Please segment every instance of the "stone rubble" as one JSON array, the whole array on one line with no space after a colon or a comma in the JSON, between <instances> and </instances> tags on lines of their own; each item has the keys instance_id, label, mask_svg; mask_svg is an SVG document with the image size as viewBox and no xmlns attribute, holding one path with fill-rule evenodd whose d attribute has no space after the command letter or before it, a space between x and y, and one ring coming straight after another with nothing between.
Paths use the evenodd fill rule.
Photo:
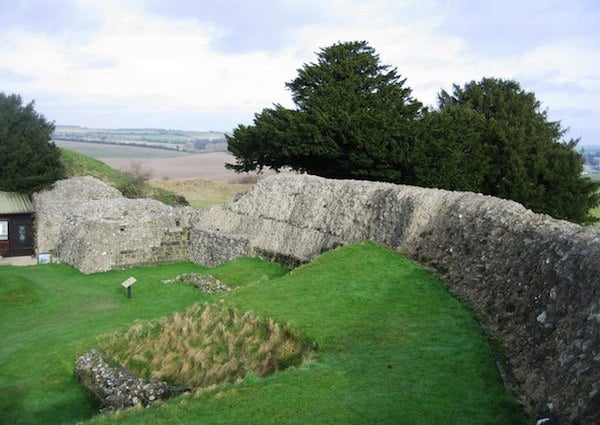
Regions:
<instances>
[{"instance_id":1,"label":"stone rubble","mask_svg":"<svg viewBox=\"0 0 600 425\"><path fill-rule=\"evenodd\" d=\"M216 293L224 293L232 291L229 286L223 283L218 279L211 275L200 275L191 273L189 274L185 274L179 275L172 279L167 279L162 281L163 284L170 284L179 282L196 287L201 291L209 294Z\"/></svg>"},{"instance_id":2,"label":"stone rubble","mask_svg":"<svg viewBox=\"0 0 600 425\"><path fill-rule=\"evenodd\" d=\"M144 407L148 407L160 400L164 400L188 391L190 387L174 387L163 381L147 381L140 378L128 369L114 364L105 354L98 350L89 350L77 358L74 372L78 381L92 396L99 404L101 412L122 409L139 405Z\"/></svg>"}]
</instances>

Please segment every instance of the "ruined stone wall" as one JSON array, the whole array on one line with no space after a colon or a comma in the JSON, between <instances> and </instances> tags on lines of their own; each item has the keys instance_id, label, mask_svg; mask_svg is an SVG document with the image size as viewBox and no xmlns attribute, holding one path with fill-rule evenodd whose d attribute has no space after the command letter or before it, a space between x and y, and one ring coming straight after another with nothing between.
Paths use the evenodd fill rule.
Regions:
<instances>
[{"instance_id":1,"label":"ruined stone wall","mask_svg":"<svg viewBox=\"0 0 600 425\"><path fill-rule=\"evenodd\" d=\"M74 209L61 225L61 240L57 248L57 254L59 259L76 267L84 273L92 273L130 266L188 260L189 230L189 209L171 207L155 200L120 198L100 201L89 201Z\"/></svg>"},{"instance_id":2,"label":"ruined stone wall","mask_svg":"<svg viewBox=\"0 0 600 425\"><path fill-rule=\"evenodd\" d=\"M244 255L258 255L299 263L308 261L320 252L340 244L369 239L383 244L435 269L453 292L464 299L484 317L491 329L505 343L510 369L518 387L521 401L532 414L540 414L549 409L564 423L600 423L600 251L600 229L580 226L533 213L517 203L481 195L370 182L330 180L309 176L280 175L263 180L236 203L198 211L192 220L190 258L201 263L214 264Z\"/></svg>"},{"instance_id":3,"label":"ruined stone wall","mask_svg":"<svg viewBox=\"0 0 600 425\"><path fill-rule=\"evenodd\" d=\"M48 196L57 195L53 201L36 196L38 211L38 250L55 250L59 258L88 273L141 264L191 259L202 264L215 265L244 255L257 255L293 266L311 260L315 255L341 244L369 239L385 245L436 270L452 292L468 302L486 321L494 334L504 342L511 372L519 389L520 400L531 413L538 414L549 409L564 423L600 424L600 234L600 228L583 227L533 213L516 203L482 195L371 182L331 180L310 176L278 175L262 180L247 194L234 203L202 210L169 207L156 201L122 199L96 181L89 181L96 188L83 197L80 181L57 183Z\"/></svg>"},{"instance_id":4,"label":"ruined stone wall","mask_svg":"<svg viewBox=\"0 0 600 425\"><path fill-rule=\"evenodd\" d=\"M51 189L33 195L36 209L36 243L38 252L50 252L54 254L55 260L71 264L84 273L92 273L130 266L188 260L189 233L190 227L189 218L191 213L191 209L170 207L157 201L145 199L125 199L117 190L97 179L90 177L79 177L56 182Z\"/></svg>"},{"instance_id":5,"label":"ruined stone wall","mask_svg":"<svg viewBox=\"0 0 600 425\"><path fill-rule=\"evenodd\" d=\"M87 176L57 181L51 189L33 194L33 198L36 214L35 220L36 232L35 240L36 252L40 253L49 252L55 254L61 237L60 228L63 222L73 209L90 200L113 199L122 197L121 193L116 189L97 179Z\"/></svg>"}]
</instances>

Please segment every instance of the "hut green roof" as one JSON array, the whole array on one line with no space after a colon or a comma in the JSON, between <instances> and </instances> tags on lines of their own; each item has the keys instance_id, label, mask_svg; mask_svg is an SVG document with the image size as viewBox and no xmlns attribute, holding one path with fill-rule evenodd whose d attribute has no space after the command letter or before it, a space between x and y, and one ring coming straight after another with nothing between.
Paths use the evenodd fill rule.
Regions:
<instances>
[{"instance_id":1,"label":"hut green roof","mask_svg":"<svg viewBox=\"0 0 600 425\"><path fill-rule=\"evenodd\" d=\"M12 192L6 192L0 191L0 214L14 214L29 213L34 212L34 208L31 200L28 195Z\"/></svg>"}]
</instances>

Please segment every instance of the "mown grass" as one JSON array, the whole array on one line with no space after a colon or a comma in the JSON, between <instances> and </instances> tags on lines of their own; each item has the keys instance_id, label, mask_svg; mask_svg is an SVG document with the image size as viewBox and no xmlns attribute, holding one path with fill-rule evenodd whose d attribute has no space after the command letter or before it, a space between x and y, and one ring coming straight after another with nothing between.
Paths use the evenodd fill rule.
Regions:
<instances>
[{"instance_id":1,"label":"mown grass","mask_svg":"<svg viewBox=\"0 0 600 425\"><path fill-rule=\"evenodd\" d=\"M190 264L166 265L84 276L66 265L1 268L0 329L3 343L0 349L0 416L8 423L69 423L88 419L91 424L239 423L250 424L278 423L403 424L513 424L526 423L518 405L503 387L486 340L472 313L447 293L440 283L428 272L388 250L369 242L338 248L289 273L278 266L253 259L238 260L209 272L236 289L226 294L206 295L187 285L164 285L159 281L186 272L208 272L204 268ZM74 380L72 370L76 354L93 346L98 336L140 320L154 319L184 309L195 302L222 302L228 307L287 323L319 344L319 360L263 378L252 374L240 383L223 384L146 409L136 409L92 417L95 408ZM131 300L125 297L119 283L131 274L138 278Z\"/></svg>"}]
</instances>

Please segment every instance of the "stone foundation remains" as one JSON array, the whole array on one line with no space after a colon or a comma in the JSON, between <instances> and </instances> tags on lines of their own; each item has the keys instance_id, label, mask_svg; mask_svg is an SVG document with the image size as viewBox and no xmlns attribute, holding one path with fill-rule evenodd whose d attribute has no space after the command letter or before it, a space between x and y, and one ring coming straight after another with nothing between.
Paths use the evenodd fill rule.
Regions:
<instances>
[{"instance_id":1,"label":"stone foundation remains","mask_svg":"<svg viewBox=\"0 0 600 425\"><path fill-rule=\"evenodd\" d=\"M188 391L190 387L174 387L163 381L147 381L140 378L128 369L116 364L103 353L97 350L89 350L77 358L74 373L78 381L84 388L98 403L101 411L117 410L129 407L138 406L148 407L160 400L164 400Z\"/></svg>"}]
</instances>

